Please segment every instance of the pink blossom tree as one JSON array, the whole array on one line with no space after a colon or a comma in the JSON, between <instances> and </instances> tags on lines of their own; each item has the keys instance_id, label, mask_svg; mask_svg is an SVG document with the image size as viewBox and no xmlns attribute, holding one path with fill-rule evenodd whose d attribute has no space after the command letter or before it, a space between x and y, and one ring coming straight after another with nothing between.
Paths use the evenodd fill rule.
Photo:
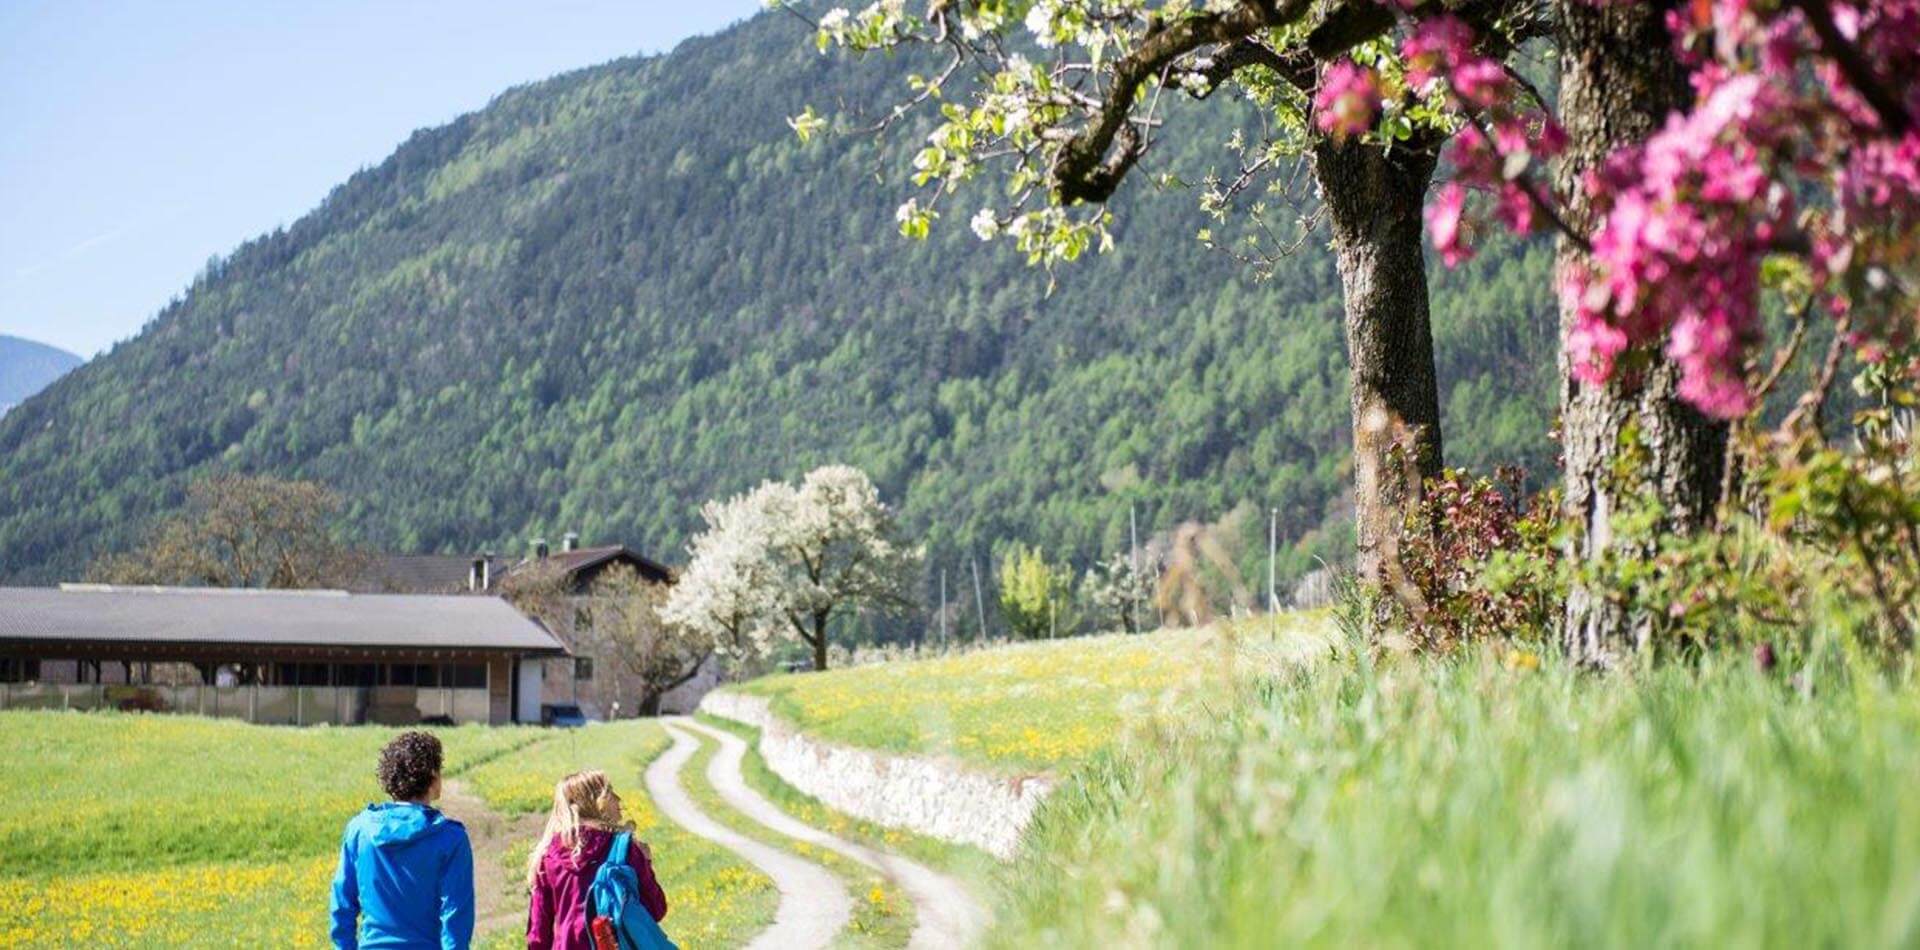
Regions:
<instances>
[{"instance_id":1,"label":"pink blossom tree","mask_svg":"<svg viewBox=\"0 0 1920 950\"><path fill-rule=\"evenodd\" d=\"M1563 399L1567 512L1576 527L1573 552L1587 562L1617 556L1624 543L1614 523L1624 492L1650 488L1661 504L1660 530L1693 531L1708 525L1727 481L1727 423L1751 416L1817 314L1833 320L1833 349L1790 422L1814 427L1844 348L1873 363L1904 355L1897 372L1912 376L1920 216L1920 138L1912 119L1920 105L1920 2L1833 3L1810 0L1699 0L1686 4L1560 0L1555 31L1563 68L1556 116L1473 45L1474 28L1447 12L1418 5L1399 14L1415 22L1402 53L1426 82L1444 87L1464 129L1453 146L1454 179L1440 189L1427 214L1430 237L1449 264L1466 258L1483 216L1523 233L1547 226L1558 231L1565 380ZM1575 654L1603 663L1646 635L1649 618L1632 616L1609 591L1575 585L1562 634ZM1796 320L1794 333L1772 361L1766 361L1762 303L1769 293L1782 298ZM1322 105L1320 121L1336 124L1367 113L1367 76L1346 79L1354 94ZM1629 485L1615 474L1623 451L1640 463Z\"/></svg>"}]
</instances>

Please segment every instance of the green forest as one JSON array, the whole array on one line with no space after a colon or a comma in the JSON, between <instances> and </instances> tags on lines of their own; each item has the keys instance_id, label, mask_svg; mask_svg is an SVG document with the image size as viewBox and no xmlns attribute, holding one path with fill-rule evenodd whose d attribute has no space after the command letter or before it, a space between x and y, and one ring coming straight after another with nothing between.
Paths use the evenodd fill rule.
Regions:
<instances>
[{"instance_id":1,"label":"green forest","mask_svg":"<svg viewBox=\"0 0 1920 950\"><path fill-rule=\"evenodd\" d=\"M899 238L893 218L904 161L922 134L904 125L877 139L842 115L842 132L799 143L784 120L803 109L897 100L914 57L871 58L852 67L818 55L794 20L764 14L661 56L625 59L507 91L484 109L412 136L384 161L353 176L307 216L212 263L141 331L0 419L0 582L39 583L76 578L93 556L131 546L153 519L179 505L193 477L218 469L315 479L338 491L352 541L386 551L520 553L531 538L578 530L590 544L621 541L675 563L704 500L833 461L865 468L928 549L928 571L965 569L1023 541L1081 565L1125 545L1132 512L1144 535L1188 520L1227 521L1245 541L1249 568L1264 557L1267 509L1278 510L1282 581L1350 549L1349 426L1337 275L1324 246L1310 246L1258 282L1241 262L1194 239L1206 222L1195 189L1136 181L1116 201L1118 247L1049 274L945 219L924 244ZM1514 464L1550 476L1555 328L1548 244L1496 247L1459 270L1430 269L1449 464ZM1208 107L1169 117L1198 126L1164 162L1188 182L1227 162L1235 110Z\"/></svg>"}]
</instances>

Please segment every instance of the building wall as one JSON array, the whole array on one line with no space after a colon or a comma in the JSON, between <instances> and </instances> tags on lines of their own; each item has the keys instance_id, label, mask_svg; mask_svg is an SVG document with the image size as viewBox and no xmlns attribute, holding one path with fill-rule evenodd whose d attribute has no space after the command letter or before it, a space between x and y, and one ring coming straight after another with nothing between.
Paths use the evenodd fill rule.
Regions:
<instances>
[{"instance_id":1,"label":"building wall","mask_svg":"<svg viewBox=\"0 0 1920 950\"><path fill-rule=\"evenodd\" d=\"M544 703L576 703L589 718L602 719L619 718L633 718L639 715L640 679L628 672L616 657L603 652L590 630L575 629L578 609L588 601L584 596L569 599L569 608L548 624L551 632L573 651L573 657L546 659L541 682ZM697 706L701 696L720 681L720 663L711 660L700 674L686 684L667 693L662 702L662 712L687 712ZM591 660L592 676L583 680L576 676L579 659Z\"/></svg>"},{"instance_id":2,"label":"building wall","mask_svg":"<svg viewBox=\"0 0 1920 950\"><path fill-rule=\"evenodd\" d=\"M488 663L489 722L494 725L509 725L513 719L512 694L512 659L507 656L499 656L491 659Z\"/></svg>"}]
</instances>

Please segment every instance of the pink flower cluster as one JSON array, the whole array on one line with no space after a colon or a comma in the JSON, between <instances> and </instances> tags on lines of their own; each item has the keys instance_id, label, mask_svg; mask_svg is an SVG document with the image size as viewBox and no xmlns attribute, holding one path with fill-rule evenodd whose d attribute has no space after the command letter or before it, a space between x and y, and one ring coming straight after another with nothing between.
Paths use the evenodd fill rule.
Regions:
<instances>
[{"instance_id":1,"label":"pink flower cluster","mask_svg":"<svg viewBox=\"0 0 1920 950\"><path fill-rule=\"evenodd\" d=\"M1760 337L1760 259L1795 218L1793 196L1773 178L1769 165L1781 131L1760 120L1782 110L1778 89L1751 73L1719 84L1690 115L1676 115L1644 144L1615 153L1586 183L1601 217L1587 267L1564 274L1562 291L1575 310L1574 325L1567 344L1575 374L1592 383L1608 379L1625 350L1665 338L1667 355L1681 368L1681 395L1705 413L1722 417L1742 416L1752 408L1744 373L1744 358Z\"/></svg>"},{"instance_id":2,"label":"pink flower cluster","mask_svg":"<svg viewBox=\"0 0 1920 950\"><path fill-rule=\"evenodd\" d=\"M1741 0L1697 0L1670 11L1668 25L1692 73L1696 99L1691 111L1673 116L1648 140L1615 153L1584 182L1599 218L1586 264L1562 275L1561 297L1575 315L1567 345L1575 372L1588 381L1609 380L1631 353L1660 347L1681 370L1681 396L1708 414L1732 418L1754 409L1744 367L1761 338L1761 264L1770 254L1801 254L1813 262L1814 288L1831 312L1851 314L1863 348L1907 341L1915 331L1920 281L1920 130L1920 0L1832 3L1810 7L1830 22L1845 48L1833 49L1800 8ZM1403 46L1412 82L1444 84L1468 122L1451 150L1457 180L1439 189L1427 211L1430 235L1449 266L1467 258L1465 202L1469 187L1494 193L1496 217L1518 232L1534 228L1551 198L1532 177L1533 162L1564 148L1564 133L1550 120L1515 108L1516 89L1474 53L1470 28L1446 15L1422 24ZM1890 123L1889 97L1910 121ZM1872 78L1873 96L1857 83L1863 67Z\"/></svg>"},{"instance_id":3,"label":"pink flower cluster","mask_svg":"<svg viewBox=\"0 0 1920 950\"><path fill-rule=\"evenodd\" d=\"M1365 134L1372 126L1380 111L1381 94L1377 77L1374 72L1346 58L1331 65L1321 78L1313 103L1318 128L1338 140Z\"/></svg>"},{"instance_id":4,"label":"pink flower cluster","mask_svg":"<svg viewBox=\"0 0 1920 950\"><path fill-rule=\"evenodd\" d=\"M1452 267L1472 257L1465 209L1469 190L1485 191L1494 197L1494 217L1516 232L1528 233L1538 224L1537 207L1542 199L1530 177L1535 162L1557 155L1566 146L1565 132L1547 115L1521 107L1518 86L1498 61L1477 51L1473 29L1455 16L1444 15L1420 21L1400 47L1410 85L1422 96L1439 97L1469 121L1456 136L1449 157L1454 168L1454 180L1440 187L1426 214L1430 235L1445 264Z\"/></svg>"}]
</instances>

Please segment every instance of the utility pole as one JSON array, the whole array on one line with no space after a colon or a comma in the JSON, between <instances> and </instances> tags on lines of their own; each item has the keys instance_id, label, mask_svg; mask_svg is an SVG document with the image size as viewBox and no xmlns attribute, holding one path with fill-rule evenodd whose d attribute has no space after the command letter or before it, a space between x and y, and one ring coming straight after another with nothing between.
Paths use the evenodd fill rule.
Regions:
<instances>
[{"instance_id":1,"label":"utility pole","mask_svg":"<svg viewBox=\"0 0 1920 950\"><path fill-rule=\"evenodd\" d=\"M1277 508L1270 508L1269 552L1268 563L1268 579L1269 613L1279 613L1279 604L1277 598L1276 574L1277 536Z\"/></svg>"},{"instance_id":2,"label":"utility pole","mask_svg":"<svg viewBox=\"0 0 1920 950\"><path fill-rule=\"evenodd\" d=\"M970 555L970 563L976 596L976 601L979 623L979 640L983 642L987 639L986 614L984 608L984 601L977 563L977 559Z\"/></svg>"},{"instance_id":3,"label":"utility pole","mask_svg":"<svg viewBox=\"0 0 1920 950\"><path fill-rule=\"evenodd\" d=\"M1129 593L1127 609L1130 630L1138 632L1140 628L1138 617L1139 613L1139 598L1137 588L1137 583L1140 573L1140 551L1137 527L1137 503L1130 503L1129 513L1130 529L1130 548L1129 552L1130 570L1133 576L1128 579L1127 589Z\"/></svg>"}]
</instances>

